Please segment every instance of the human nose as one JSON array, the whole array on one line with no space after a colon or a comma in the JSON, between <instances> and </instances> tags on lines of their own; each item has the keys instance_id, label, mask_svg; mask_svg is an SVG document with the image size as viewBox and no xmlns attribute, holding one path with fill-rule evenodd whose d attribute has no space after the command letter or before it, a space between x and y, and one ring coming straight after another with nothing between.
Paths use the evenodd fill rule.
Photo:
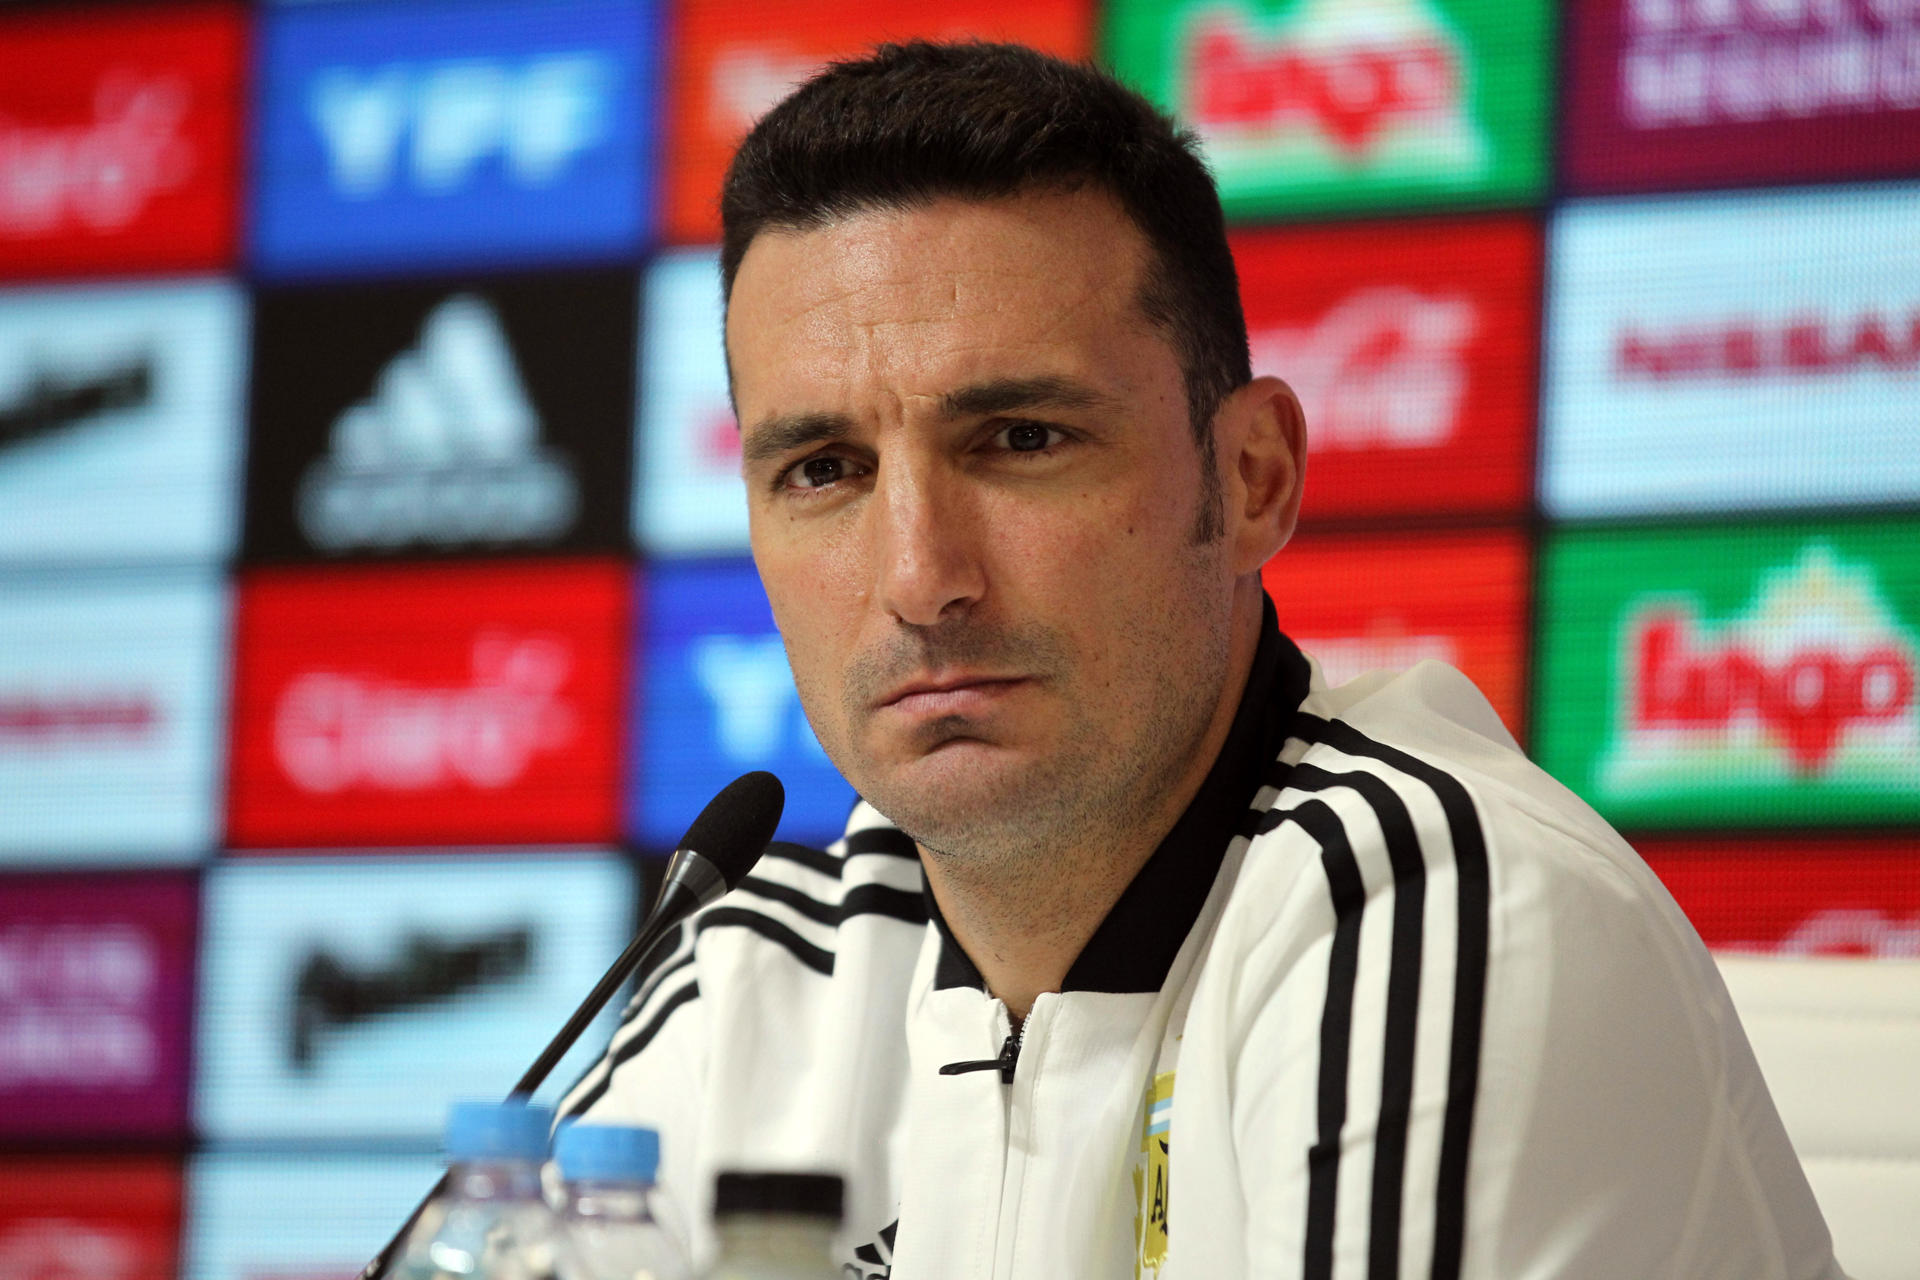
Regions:
<instances>
[{"instance_id":1,"label":"human nose","mask_svg":"<svg viewBox=\"0 0 1920 1280\"><path fill-rule=\"evenodd\" d=\"M877 592L880 604L898 620L909 625L929 626L970 606L982 596L985 584L973 517L956 481L931 467L903 465L881 471L874 493Z\"/></svg>"}]
</instances>

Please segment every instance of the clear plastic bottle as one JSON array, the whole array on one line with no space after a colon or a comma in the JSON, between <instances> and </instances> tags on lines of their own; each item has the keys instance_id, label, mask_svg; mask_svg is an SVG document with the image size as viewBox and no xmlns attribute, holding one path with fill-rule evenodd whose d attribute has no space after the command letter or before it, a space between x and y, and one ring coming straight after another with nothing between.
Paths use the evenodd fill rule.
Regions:
<instances>
[{"instance_id":1,"label":"clear plastic bottle","mask_svg":"<svg viewBox=\"0 0 1920 1280\"><path fill-rule=\"evenodd\" d=\"M723 1172L717 1177L714 1213L719 1245L717 1258L707 1280L841 1280L842 1274L831 1253L832 1238L842 1219L843 1183L839 1176L819 1173Z\"/></svg>"},{"instance_id":2,"label":"clear plastic bottle","mask_svg":"<svg viewBox=\"0 0 1920 1280\"><path fill-rule=\"evenodd\" d=\"M562 1181L561 1238L555 1264L559 1280L687 1280L690 1270L681 1242L660 1221L657 1176L660 1143L656 1131L639 1127L570 1123L562 1126L555 1140L554 1157Z\"/></svg>"},{"instance_id":3,"label":"clear plastic bottle","mask_svg":"<svg viewBox=\"0 0 1920 1280\"><path fill-rule=\"evenodd\" d=\"M392 1273L394 1280L547 1280L552 1274L556 1223L542 1193L540 1170L554 1113L550 1108L525 1104L465 1102L452 1106L444 1135L450 1169L446 1186L416 1221Z\"/></svg>"}]
</instances>

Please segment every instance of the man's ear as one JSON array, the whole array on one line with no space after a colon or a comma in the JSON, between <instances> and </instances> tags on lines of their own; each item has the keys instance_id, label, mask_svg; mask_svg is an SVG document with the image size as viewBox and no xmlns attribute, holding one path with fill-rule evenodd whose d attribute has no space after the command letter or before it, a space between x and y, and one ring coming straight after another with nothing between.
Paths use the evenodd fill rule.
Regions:
<instances>
[{"instance_id":1,"label":"man's ear","mask_svg":"<svg viewBox=\"0 0 1920 1280\"><path fill-rule=\"evenodd\" d=\"M1306 460L1306 430L1301 406L1291 387L1278 377L1261 376L1235 391L1222 406L1216 439L1225 456L1219 459L1227 480L1226 533L1234 542L1234 567L1237 574L1255 573L1292 537L1298 518Z\"/></svg>"}]
</instances>

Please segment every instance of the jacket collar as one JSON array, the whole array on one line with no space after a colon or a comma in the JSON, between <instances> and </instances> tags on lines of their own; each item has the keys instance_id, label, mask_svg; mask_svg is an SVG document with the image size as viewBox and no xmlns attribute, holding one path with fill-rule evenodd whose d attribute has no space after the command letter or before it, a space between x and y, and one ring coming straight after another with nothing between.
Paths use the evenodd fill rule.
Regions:
<instances>
[{"instance_id":1,"label":"jacket collar","mask_svg":"<svg viewBox=\"0 0 1920 1280\"><path fill-rule=\"evenodd\" d=\"M1158 991L1205 901L1241 819L1286 740L1286 727L1309 690L1309 666L1303 654L1279 629L1271 599L1265 599L1259 642L1237 712L1220 752L1193 800L1111 909L1067 973L1062 990L1121 993ZM947 925L923 877L923 897L941 942L933 986L985 988L984 980Z\"/></svg>"}]
</instances>

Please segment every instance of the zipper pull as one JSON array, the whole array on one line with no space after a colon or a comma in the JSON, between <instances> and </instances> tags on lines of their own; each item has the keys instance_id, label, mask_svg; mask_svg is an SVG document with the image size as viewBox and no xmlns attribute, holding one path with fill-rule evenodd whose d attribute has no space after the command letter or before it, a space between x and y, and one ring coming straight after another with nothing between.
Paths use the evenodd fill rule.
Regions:
<instances>
[{"instance_id":1,"label":"zipper pull","mask_svg":"<svg viewBox=\"0 0 1920 1280\"><path fill-rule=\"evenodd\" d=\"M1008 1035L996 1059L965 1061L947 1064L939 1067L939 1074L949 1076L989 1069L999 1069L1003 1083L1010 1084L1014 1078L1020 1046L1019 1032L1015 1032Z\"/></svg>"}]
</instances>

